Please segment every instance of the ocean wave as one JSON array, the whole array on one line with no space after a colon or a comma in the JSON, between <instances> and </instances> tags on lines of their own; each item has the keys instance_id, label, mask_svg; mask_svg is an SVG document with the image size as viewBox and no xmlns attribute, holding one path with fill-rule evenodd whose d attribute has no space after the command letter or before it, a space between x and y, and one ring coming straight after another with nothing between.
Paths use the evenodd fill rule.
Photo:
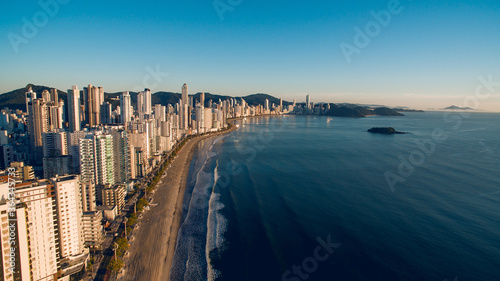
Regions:
<instances>
[{"instance_id":1,"label":"ocean wave","mask_svg":"<svg viewBox=\"0 0 500 281\"><path fill-rule=\"evenodd\" d=\"M211 266L209 253L224 244L223 235L227 227L227 221L222 215L218 213L224 206L220 201L220 195L215 193L215 187L219 178L217 168L218 164L214 150L215 142L207 143L198 149L203 149L196 154L200 157L193 159L197 162L191 167L198 170L192 174L192 180L193 184L192 191L186 193L184 201L185 206L184 210L185 214L184 219L180 227L170 276L170 280L175 281L181 280L186 281L194 280L198 281L203 280L216 280L221 274Z\"/></svg>"},{"instance_id":2,"label":"ocean wave","mask_svg":"<svg viewBox=\"0 0 500 281\"><path fill-rule=\"evenodd\" d=\"M220 194L217 194L215 190L219 176L218 175L218 160L217 164L214 170L214 183L212 189L212 193L210 197L209 206L209 211L207 223L207 240L206 245L207 273L207 280L211 281L215 280L221 276L221 272L214 268L210 256L211 253L216 250L222 248L224 241L224 235L227 229L227 220L219 211L223 209L224 205L219 198L221 198Z\"/></svg>"}]
</instances>

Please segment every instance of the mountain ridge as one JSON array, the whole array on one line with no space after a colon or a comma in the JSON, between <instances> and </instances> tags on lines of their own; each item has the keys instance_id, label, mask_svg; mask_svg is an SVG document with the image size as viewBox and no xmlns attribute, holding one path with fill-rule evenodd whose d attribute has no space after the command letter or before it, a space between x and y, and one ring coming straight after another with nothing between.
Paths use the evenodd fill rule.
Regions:
<instances>
[{"instance_id":1,"label":"mountain ridge","mask_svg":"<svg viewBox=\"0 0 500 281\"><path fill-rule=\"evenodd\" d=\"M389 116L405 116L397 112L393 109L383 106L375 108L353 104L341 103L343 104L336 104L330 103L331 109L324 115L342 117L364 117L372 115ZM30 83L26 87L17 89L0 95L0 107L8 107L14 110L19 109L26 112L25 92L31 87L37 94L41 94L45 90L56 89L48 86L36 85ZM235 97L224 95L219 95L205 92L205 106L208 106L210 100L215 102L233 99L240 101L244 99L246 103L252 106L263 105L266 99L269 100L269 105L279 105L280 99L268 94L260 93L252 94L241 97ZM181 98L181 94L172 92L160 91L152 93L152 105L157 104L165 105L177 103ZM105 92L105 101L109 102L114 107L119 106L119 97L123 91L119 92ZM132 105L137 104L137 97L138 93L133 91L129 91L131 98ZM67 104L67 92L57 89L61 99ZM195 101L199 101L201 93L199 92L194 95ZM282 101L284 107L293 104L288 101ZM296 103L300 105L305 105L305 103Z\"/></svg>"}]
</instances>

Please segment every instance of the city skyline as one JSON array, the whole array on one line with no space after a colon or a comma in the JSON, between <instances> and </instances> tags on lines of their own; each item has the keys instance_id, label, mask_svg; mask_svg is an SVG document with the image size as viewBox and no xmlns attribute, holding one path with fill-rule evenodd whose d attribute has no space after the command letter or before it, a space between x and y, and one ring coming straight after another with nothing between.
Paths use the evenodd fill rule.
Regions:
<instances>
[{"instance_id":1,"label":"city skyline","mask_svg":"<svg viewBox=\"0 0 500 281\"><path fill-rule=\"evenodd\" d=\"M500 120L500 0L413 1L406 0L312 1L215 0L207 1L103 1L39 0L35 1L6 1L0 11L0 254L0 280L68 281L73 280L175 280L320 280L426 280L496 280L500 275L499 216Z\"/></svg>"},{"instance_id":2,"label":"city skyline","mask_svg":"<svg viewBox=\"0 0 500 281\"><path fill-rule=\"evenodd\" d=\"M479 83L478 77L492 77L492 81L500 80L498 45L500 40L497 32L499 5L496 1L460 1L453 4L409 1L367 1L352 3L291 2L286 5L259 1L250 3L237 1L230 6L224 1L201 3L165 3L143 4L123 2L123 6L102 3L89 5L75 2L54 0L40 3L57 3L51 6L34 3L21 8L19 3L7 3L0 21L3 38L0 42L3 82L0 86L0 92L7 92L30 83L66 89L71 85L86 85L90 80L111 92L149 88L152 92L165 91L178 92L178 85L188 81L192 92L207 92L238 97L259 92L301 102L308 93L318 102L346 102L420 108L440 108L455 104L460 106L468 96L473 95ZM499 111L500 99L497 93L482 102L477 107L485 111ZM83 38L90 38L95 47L86 44Z\"/></svg>"}]
</instances>

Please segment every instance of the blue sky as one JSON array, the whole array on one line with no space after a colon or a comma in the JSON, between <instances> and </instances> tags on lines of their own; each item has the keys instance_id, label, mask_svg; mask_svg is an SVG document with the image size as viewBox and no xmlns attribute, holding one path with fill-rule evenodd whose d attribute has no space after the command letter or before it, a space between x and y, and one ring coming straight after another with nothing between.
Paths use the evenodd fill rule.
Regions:
<instances>
[{"instance_id":1,"label":"blue sky","mask_svg":"<svg viewBox=\"0 0 500 281\"><path fill-rule=\"evenodd\" d=\"M400 13L391 15L391 22L374 33L369 44L350 56L350 64L340 47L343 42L354 47L355 28L365 29L375 19L371 13L386 10L392 1L301 1L221 0L217 2L232 6L221 17L214 6L214 1L99 1L51 0L58 5L58 11L43 21L44 10L38 1L3 1L0 16L0 92L6 92L33 83L67 89L76 84L81 88L89 83L104 87L105 91L112 92L149 87L154 91L180 91L182 83L188 83L191 94L200 91L237 96L262 92L292 100L304 101L306 92L311 95L313 101L371 103L408 106L418 108L438 108L452 104L463 105L479 84L478 77L492 75L492 81L500 81L500 1L400 1ZM479 100L478 107L490 111L500 111L500 86L490 97ZM35 15L39 15L38 30L26 38L23 34L24 18L32 24ZM17 53L11 41L13 34L25 39L17 45ZM149 77L151 68L161 72L156 80Z\"/></svg>"}]
</instances>

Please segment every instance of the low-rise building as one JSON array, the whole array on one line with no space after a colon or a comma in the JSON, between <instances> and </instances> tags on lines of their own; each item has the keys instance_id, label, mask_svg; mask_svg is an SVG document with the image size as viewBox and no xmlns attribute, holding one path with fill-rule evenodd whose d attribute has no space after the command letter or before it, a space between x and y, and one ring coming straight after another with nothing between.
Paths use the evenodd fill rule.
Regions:
<instances>
[{"instance_id":1,"label":"low-rise building","mask_svg":"<svg viewBox=\"0 0 500 281\"><path fill-rule=\"evenodd\" d=\"M125 186L121 184L117 184L115 185L106 185L104 189L102 189L102 204L105 206L117 206L117 209L118 213L121 212L125 204L125 200L126 190Z\"/></svg>"},{"instance_id":2,"label":"low-rise building","mask_svg":"<svg viewBox=\"0 0 500 281\"><path fill-rule=\"evenodd\" d=\"M83 212L83 230L84 234L85 246L91 249L100 250L104 238L103 231L104 231L101 222L103 218L103 214L102 211L92 211L88 212Z\"/></svg>"}]
</instances>

